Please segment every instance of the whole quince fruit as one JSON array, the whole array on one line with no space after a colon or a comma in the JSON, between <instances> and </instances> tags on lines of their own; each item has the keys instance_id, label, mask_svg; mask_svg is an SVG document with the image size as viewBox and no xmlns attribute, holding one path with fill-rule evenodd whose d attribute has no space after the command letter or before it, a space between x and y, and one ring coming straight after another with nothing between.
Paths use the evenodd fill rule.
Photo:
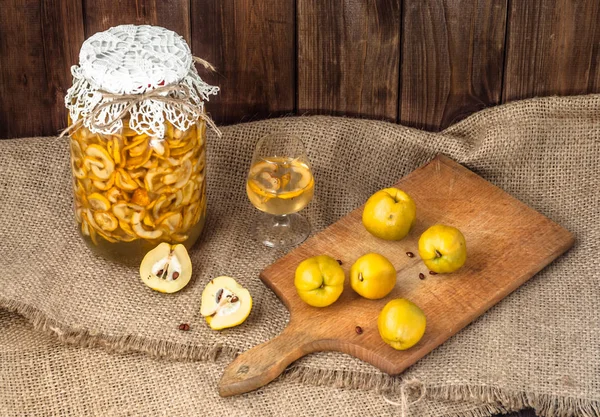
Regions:
<instances>
[{"instance_id":1,"label":"whole quince fruit","mask_svg":"<svg viewBox=\"0 0 600 417\"><path fill-rule=\"evenodd\" d=\"M390 293L396 284L396 270L389 260L382 255L375 253L369 253L361 257L352 265L350 273L350 279L351 287L361 296L368 299L381 299Z\"/></svg>"},{"instance_id":2,"label":"whole quince fruit","mask_svg":"<svg viewBox=\"0 0 600 417\"><path fill-rule=\"evenodd\" d=\"M373 235L379 238L387 240L400 240L408 234L416 218L416 205L410 196L400 189L394 188L386 188L375 193L368 199L363 210L362 219L363 224L367 230Z\"/></svg>"},{"instance_id":3,"label":"whole quince fruit","mask_svg":"<svg viewBox=\"0 0 600 417\"><path fill-rule=\"evenodd\" d=\"M406 350L418 343L425 331L426 327L426 318L424 313L417 305L406 299L394 299L387 303L381 312L378 318L378 329L383 341L392 347L397 350Z\"/></svg>"},{"instance_id":4,"label":"whole quince fruit","mask_svg":"<svg viewBox=\"0 0 600 417\"><path fill-rule=\"evenodd\" d=\"M430 270L439 273L448 273L456 271L465 263L467 256L466 242L464 236L457 228L440 224L436 224L425 231L420 237L418 244L419 253L425 264Z\"/></svg>"},{"instance_id":5,"label":"whole quince fruit","mask_svg":"<svg viewBox=\"0 0 600 417\"><path fill-rule=\"evenodd\" d=\"M325 307L335 302L339 297L343 291L345 277L345 273L336 260L329 256L325 255L320 255L306 259L299 264L295 272L295 278L294 283L299 296L303 301L312 306L317 307Z\"/></svg>"}]
</instances>

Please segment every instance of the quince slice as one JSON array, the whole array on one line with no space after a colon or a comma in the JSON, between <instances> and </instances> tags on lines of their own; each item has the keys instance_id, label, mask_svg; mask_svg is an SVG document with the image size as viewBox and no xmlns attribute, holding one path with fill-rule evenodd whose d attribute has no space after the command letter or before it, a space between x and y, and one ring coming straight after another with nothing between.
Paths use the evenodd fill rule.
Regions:
<instances>
[{"instance_id":1,"label":"quince slice","mask_svg":"<svg viewBox=\"0 0 600 417\"><path fill-rule=\"evenodd\" d=\"M232 277L224 276L220 276L210 281L203 291L200 312L212 329L217 330L236 326L244 322L249 315L252 307L252 298L248 290L237 283Z\"/></svg>"},{"instance_id":2,"label":"quince slice","mask_svg":"<svg viewBox=\"0 0 600 417\"><path fill-rule=\"evenodd\" d=\"M192 274L192 264L186 249L183 245L179 244L171 246L167 243L162 243L146 254L140 266L140 277L143 283L152 289L164 293L173 293L178 291L185 287L190 281Z\"/></svg>"},{"instance_id":3,"label":"quince slice","mask_svg":"<svg viewBox=\"0 0 600 417\"><path fill-rule=\"evenodd\" d=\"M115 181L115 177L114 172L107 181L105 181L93 180L93 185L97 188L103 191L107 191L113 187Z\"/></svg>"},{"instance_id":4,"label":"quince slice","mask_svg":"<svg viewBox=\"0 0 600 417\"><path fill-rule=\"evenodd\" d=\"M107 191L105 195L106 195L107 199L112 203L116 203L121 199L124 197L121 191L116 187L113 187Z\"/></svg>"},{"instance_id":5,"label":"quince slice","mask_svg":"<svg viewBox=\"0 0 600 417\"><path fill-rule=\"evenodd\" d=\"M149 140L145 139L141 141L141 142L130 148L127 148L130 156L132 157L136 157L140 156L146 152L149 145L148 146L148 141Z\"/></svg>"},{"instance_id":6,"label":"quince slice","mask_svg":"<svg viewBox=\"0 0 600 417\"><path fill-rule=\"evenodd\" d=\"M92 144L87 147L85 151L87 156L84 159L84 164L88 165L86 168L90 169L97 179L102 180L108 180L113 172L114 170L114 162L106 150L106 149L101 146L96 144Z\"/></svg>"},{"instance_id":7,"label":"quince slice","mask_svg":"<svg viewBox=\"0 0 600 417\"><path fill-rule=\"evenodd\" d=\"M116 174L115 182L117 187L122 189L126 191L133 191L139 187L139 185L132 178L128 172L123 169L119 169Z\"/></svg>"},{"instance_id":8,"label":"quince slice","mask_svg":"<svg viewBox=\"0 0 600 417\"><path fill-rule=\"evenodd\" d=\"M110 201L103 195L99 193L93 193L87 197L89 205L93 210L98 211L107 211L110 209L111 205Z\"/></svg>"},{"instance_id":9,"label":"quince slice","mask_svg":"<svg viewBox=\"0 0 600 417\"><path fill-rule=\"evenodd\" d=\"M108 232L114 231L119 225L117 218L112 214L108 212L104 211L96 211L93 215L95 222L104 230Z\"/></svg>"},{"instance_id":10,"label":"quince slice","mask_svg":"<svg viewBox=\"0 0 600 417\"><path fill-rule=\"evenodd\" d=\"M133 203L140 206L147 206L151 201L148 194L146 190L142 188L138 188L133 194L131 201Z\"/></svg>"},{"instance_id":11,"label":"quince slice","mask_svg":"<svg viewBox=\"0 0 600 417\"><path fill-rule=\"evenodd\" d=\"M126 167L129 169L136 169L141 167L148 163L152 154L152 150L150 147L146 146L144 151L141 155L133 157L127 160Z\"/></svg>"},{"instance_id":12,"label":"quince slice","mask_svg":"<svg viewBox=\"0 0 600 417\"><path fill-rule=\"evenodd\" d=\"M156 230L148 230L144 229L143 224L143 216L146 214L142 212L136 212L132 215L131 222L131 227L135 234L142 238L150 240L158 239L163 233L163 231L158 229Z\"/></svg>"}]
</instances>

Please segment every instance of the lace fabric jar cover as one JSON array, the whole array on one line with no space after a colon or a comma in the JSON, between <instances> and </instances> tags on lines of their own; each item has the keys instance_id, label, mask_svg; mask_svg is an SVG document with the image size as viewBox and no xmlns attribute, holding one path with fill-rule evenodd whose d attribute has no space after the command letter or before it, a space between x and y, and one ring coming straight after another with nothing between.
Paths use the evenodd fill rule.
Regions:
<instances>
[{"instance_id":1,"label":"lace fabric jar cover","mask_svg":"<svg viewBox=\"0 0 600 417\"><path fill-rule=\"evenodd\" d=\"M160 27L123 25L93 35L82 44L79 66L72 66L74 81L65 98L71 124L69 128L75 216L81 235L94 251L107 258L128 263L138 263L146 252L162 242L183 243L188 249L201 234L206 215L205 146L207 121L212 124L204 111L204 102L218 92L218 87L208 85L198 75L190 49L183 38L174 32Z\"/></svg>"}]
</instances>

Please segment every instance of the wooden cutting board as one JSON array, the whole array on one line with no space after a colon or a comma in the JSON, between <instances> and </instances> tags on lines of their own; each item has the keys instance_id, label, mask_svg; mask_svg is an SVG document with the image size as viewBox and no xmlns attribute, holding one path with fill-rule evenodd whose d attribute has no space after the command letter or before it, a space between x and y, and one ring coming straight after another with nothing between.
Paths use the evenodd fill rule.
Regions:
<instances>
[{"instance_id":1,"label":"wooden cutting board","mask_svg":"<svg viewBox=\"0 0 600 417\"><path fill-rule=\"evenodd\" d=\"M439 156L402 179L395 186L407 192L415 201L417 208L417 221L408 236L400 241L385 241L374 237L366 231L361 222L362 207L355 210L283 257L260 273L261 280L278 295L291 313L289 325L279 336L238 356L225 370L219 385L219 393L223 396L236 395L256 389L270 382L283 372L292 362L309 353L319 351L340 351L357 357L392 375L400 373L452 336L505 297L572 246L574 238L571 233L457 163L444 156ZM308 306L298 297L293 283L295 269L303 259L324 253L342 261L346 276L344 291L338 301L329 307L319 308ZM435 223L444 223L459 228L466 237L468 256L466 264L457 273L431 276L418 255L417 242L422 232ZM408 298L422 308L427 318L427 329L421 341L408 351L397 351L383 342L378 333L377 318L384 305L393 298ZM389 259L397 270L397 284L392 293L383 299L375 301L362 298L351 289L348 278L351 265L358 258L367 252L378 252ZM409 251L415 253L412 259L405 254ZM362 334L357 333L356 326L362 327ZM419 273L425 274L425 280L419 279Z\"/></svg>"}]
</instances>

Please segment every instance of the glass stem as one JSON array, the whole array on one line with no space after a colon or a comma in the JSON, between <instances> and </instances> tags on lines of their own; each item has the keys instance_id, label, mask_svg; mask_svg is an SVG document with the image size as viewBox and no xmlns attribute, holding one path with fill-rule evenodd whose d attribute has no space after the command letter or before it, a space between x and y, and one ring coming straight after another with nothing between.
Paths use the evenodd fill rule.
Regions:
<instances>
[{"instance_id":1,"label":"glass stem","mask_svg":"<svg viewBox=\"0 0 600 417\"><path fill-rule=\"evenodd\" d=\"M290 225L290 220L288 216L286 215L275 215L275 219L274 226L277 227L289 227Z\"/></svg>"}]
</instances>

